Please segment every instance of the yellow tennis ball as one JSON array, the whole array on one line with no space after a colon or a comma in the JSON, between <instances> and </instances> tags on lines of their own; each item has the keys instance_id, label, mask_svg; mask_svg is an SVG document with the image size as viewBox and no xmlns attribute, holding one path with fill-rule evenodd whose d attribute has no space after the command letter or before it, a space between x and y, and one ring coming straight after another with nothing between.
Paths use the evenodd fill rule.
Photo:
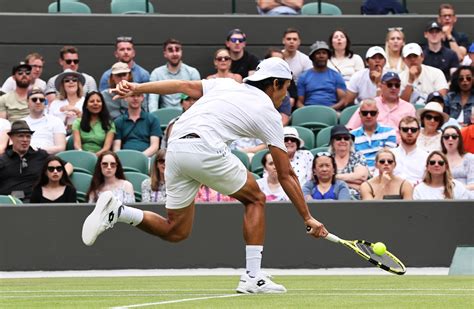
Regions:
<instances>
[{"instance_id":1,"label":"yellow tennis ball","mask_svg":"<svg viewBox=\"0 0 474 309\"><path fill-rule=\"evenodd\" d=\"M378 242L373 245L373 249L374 253L375 253L380 256L386 253L386 248L385 244L381 242Z\"/></svg>"}]
</instances>

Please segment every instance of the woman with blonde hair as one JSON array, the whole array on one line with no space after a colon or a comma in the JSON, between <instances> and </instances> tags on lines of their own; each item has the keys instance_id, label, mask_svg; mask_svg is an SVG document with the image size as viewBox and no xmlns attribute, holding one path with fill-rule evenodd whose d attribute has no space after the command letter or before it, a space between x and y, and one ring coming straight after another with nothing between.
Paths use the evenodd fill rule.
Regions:
<instances>
[{"instance_id":1,"label":"woman with blonde hair","mask_svg":"<svg viewBox=\"0 0 474 309\"><path fill-rule=\"evenodd\" d=\"M165 177L164 178L165 165L166 149L161 149L157 151L157 152L154 160L150 169L150 178L143 181L141 185L142 202L165 202L166 198Z\"/></svg>"},{"instance_id":2,"label":"woman with blonde hair","mask_svg":"<svg viewBox=\"0 0 474 309\"><path fill-rule=\"evenodd\" d=\"M224 49L218 49L215 53L213 62L215 67L217 71L216 73L208 76L207 79L222 78L230 78L240 83L242 82L242 76L238 74L233 73L230 71L232 62L228 49L222 48Z\"/></svg>"},{"instance_id":3,"label":"woman with blonde hair","mask_svg":"<svg viewBox=\"0 0 474 309\"><path fill-rule=\"evenodd\" d=\"M396 158L392 151L386 148L385 148L378 151L375 157L375 166L378 171L378 175L361 184L360 191L362 200L382 200L395 199L412 200L413 196L413 188L410 182L400 177L394 175L394 170L396 166Z\"/></svg>"},{"instance_id":4,"label":"woman with blonde hair","mask_svg":"<svg viewBox=\"0 0 474 309\"><path fill-rule=\"evenodd\" d=\"M395 27L391 28L388 28L385 41L385 51L387 56L387 60L383 71L390 71L400 73L405 70L406 66L403 60L402 53L403 46L405 45L405 36L403 32L403 28L399 27Z\"/></svg>"},{"instance_id":5,"label":"woman with blonde hair","mask_svg":"<svg viewBox=\"0 0 474 309\"><path fill-rule=\"evenodd\" d=\"M459 200L470 199L470 194L463 184L453 178L449 167L449 163L446 156L440 151L433 151L428 156L426 162L426 169L423 181L416 186L414 190L414 200L439 200L450 199Z\"/></svg>"}]
</instances>

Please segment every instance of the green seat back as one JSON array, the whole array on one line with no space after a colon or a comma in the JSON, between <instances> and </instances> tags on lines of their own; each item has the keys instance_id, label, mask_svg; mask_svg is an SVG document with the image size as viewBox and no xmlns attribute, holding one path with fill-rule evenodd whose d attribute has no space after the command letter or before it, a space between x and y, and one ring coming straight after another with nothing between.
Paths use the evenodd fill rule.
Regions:
<instances>
[{"instance_id":1,"label":"green seat back","mask_svg":"<svg viewBox=\"0 0 474 309\"><path fill-rule=\"evenodd\" d=\"M352 106L346 107L341 113L339 117L339 124L346 125L349 121L353 114L358 110L359 106L360 105L354 105Z\"/></svg>"},{"instance_id":2,"label":"green seat back","mask_svg":"<svg viewBox=\"0 0 474 309\"><path fill-rule=\"evenodd\" d=\"M89 189L91 183L92 177L92 175L74 171L70 177L70 179L72 183L76 189L77 195L77 200L80 202L89 202L87 201L86 200L86 194Z\"/></svg>"},{"instance_id":3,"label":"green seat back","mask_svg":"<svg viewBox=\"0 0 474 309\"><path fill-rule=\"evenodd\" d=\"M239 158L239 159L244 165L248 170L250 166L250 161L248 156L245 152L235 149L236 150L232 150L232 153Z\"/></svg>"},{"instance_id":4,"label":"green seat back","mask_svg":"<svg viewBox=\"0 0 474 309\"><path fill-rule=\"evenodd\" d=\"M322 146L320 147L314 148L310 150L314 157L317 153L323 152L327 152L328 151L328 147L324 146Z\"/></svg>"},{"instance_id":5,"label":"green seat back","mask_svg":"<svg viewBox=\"0 0 474 309\"><path fill-rule=\"evenodd\" d=\"M337 6L333 4L322 2L321 3L321 12L319 12L318 7L318 3L316 2L313 2L303 5L301 12L302 15L342 15L342 13L341 9Z\"/></svg>"},{"instance_id":6,"label":"green seat back","mask_svg":"<svg viewBox=\"0 0 474 309\"><path fill-rule=\"evenodd\" d=\"M92 153L87 151L71 150L67 150L57 154L57 156L67 162L71 163L73 166L75 171L91 174L93 174L97 160L96 155Z\"/></svg>"},{"instance_id":7,"label":"green seat back","mask_svg":"<svg viewBox=\"0 0 474 309\"><path fill-rule=\"evenodd\" d=\"M140 14L153 13L155 12L153 4L149 1L143 0L112 0L110 6L111 4L111 14Z\"/></svg>"},{"instance_id":8,"label":"green seat back","mask_svg":"<svg viewBox=\"0 0 474 309\"><path fill-rule=\"evenodd\" d=\"M9 195L0 195L0 206L5 205L18 205L23 204L21 200L13 196Z\"/></svg>"},{"instance_id":9,"label":"green seat back","mask_svg":"<svg viewBox=\"0 0 474 309\"><path fill-rule=\"evenodd\" d=\"M141 152L136 150L124 149L116 151L116 153L120 160L123 167L124 171L132 171L141 173L147 175L148 173L149 160L147 156Z\"/></svg>"},{"instance_id":10,"label":"green seat back","mask_svg":"<svg viewBox=\"0 0 474 309\"><path fill-rule=\"evenodd\" d=\"M318 132L318 134L316 138L316 146L318 147L325 146L329 146L330 140L330 132L332 127L327 127Z\"/></svg>"},{"instance_id":11,"label":"green seat back","mask_svg":"<svg viewBox=\"0 0 474 309\"><path fill-rule=\"evenodd\" d=\"M298 126L291 126L297 129L299 137L304 141L304 148L309 150L310 149L314 148L315 142L315 136L312 130L304 127Z\"/></svg>"},{"instance_id":12,"label":"green seat back","mask_svg":"<svg viewBox=\"0 0 474 309\"><path fill-rule=\"evenodd\" d=\"M126 179L132 183L135 195L135 199L137 202L141 202L141 196L142 198L141 191L141 185L143 181L150 178L148 175L136 172L133 172L127 171L125 172L124 172Z\"/></svg>"},{"instance_id":13,"label":"green seat back","mask_svg":"<svg viewBox=\"0 0 474 309\"><path fill-rule=\"evenodd\" d=\"M171 120L181 115L182 114L182 110L177 108L161 108L151 113L154 115L158 117L162 130L166 129L166 128Z\"/></svg>"},{"instance_id":14,"label":"green seat back","mask_svg":"<svg viewBox=\"0 0 474 309\"><path fill-rule=\"evenodd\" d=\"M251 161L250 170L251 172L256 174L261 175L263 174L263 167L261 162L262 158L269 150L268 149L264 149L260 151L259 151L253 156Z\"/></svg>"},{"instance_id":15,"label":"green seat back","mask_svg":"<svg viewBox=\"0 0 474 309\"><path fill-rule=\"evenodd\" d=\"M292 113L291 120L291 126L300 126L312 129L315 133L323 128L337 124L337 112L330 107L317 105L318 106L305 106L297 109Z\"/></svg>"},{"instance_id":16,"label":"green seat back","mask_svg":"<svg viewBox=\"0 0 474 309\"><path fill-rule=\"evenodd\" d=\"M92 12L89 6L83 3L77 1L65 0L67 1L62 0L60 3L59 10L58 9L58 4L56 1L49 4L48 9L48 13L66 13L87 14L91 14Z\"/></svg>"}]
</instances>

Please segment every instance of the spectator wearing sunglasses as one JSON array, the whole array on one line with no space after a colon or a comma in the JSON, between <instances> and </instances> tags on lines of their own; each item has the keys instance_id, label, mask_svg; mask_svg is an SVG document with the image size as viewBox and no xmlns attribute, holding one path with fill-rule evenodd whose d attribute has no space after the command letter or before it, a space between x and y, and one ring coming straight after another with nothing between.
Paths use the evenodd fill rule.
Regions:
<instances>
[{"instance_id":1,"label":"spectator wearing sunglasses","mask_svg":"<svg viewBox=\"0 0 474 309\"><path fill-rule=\"evenodd\" d=\"M471 198L470 193L462 183L452 177L450 169L450 164L444 154L440 151L434 151L429 154L426 160L426 171L423 178L423 181L416 186L414 190L414 200L466 200Z\"/></svg>"},{"instance_id":2,"label":"spectator wearing sunglasses","mask_svg":"<svg viewBox=\"0 0 474 309\"><path fill-rule=\"evenodd\" d=\"M34 186L30 202L33 203L77 203L77 195L75 187L71 182L65 168L66 163L60 158L56 156L49 156L42 168L38 183Z\"/></svg>"},{"instance_id":3,"label":"spectator wearing sunglasses","mask_svg":"<svg viewBox=\"0 0 474 309\"><path fill-rule=\"evenodd\" d=\"M232 60L231 68L231 72L241 75L243 79L244 78L254 73L258 64L259 64L259 59L254 55L250 53L245 49L246 45L246 34L239 29L233 29L228 33L225 44L227 49L229 50L230 56Z\"/></svg>"},{"instance_id":4,"label":"spectator wearing sunglasses","mask_svg":"<svg viewBox=\"0 0 474 309\"><path fill-rule=\"evenodd\" d=\"M57 117L46 113L46 100L44 92L38 88L33 88L28 94L29 115L24 119L32 130L36 132L31 136L31 146L35 149L42 149L46 151L50 154L54 154L66 150L66 130L63 122Z\"/></svg>"},{"instance_id":5,"label":"spectator wearing sunglasses","mask_svg":"<svg viewBox=\"0 0 474 309\"><path fill-rule=\"evenodd\" d=\"M412 200L413 194L413 188L410 182L400 177L393 174L395 168L397 163L395 156L387 147L377 152L375 159L375 166L378 171L378 175L365 182L361 186L361 196L362 200L391 200L395 199L402 200Z\"/></svg>"},{"instance_id":6,"label":"spectator wearing sunglasses","mask_svg":"<svg viewBox=\"0 0 474 309\"><path fill-rule=\"evenodd\" d=\"M183 52L183 47L181 42L174 38L170 38L163 43L163 56L167 61L165 65L155 68L150 75L150 81L173 80L201 80L200 74L197 69L182 62ZM168 94L164 95L152 94L149 95L148 104L149 112L152 112L160 108L168 108L166 107L180 108L181 98L181 93L176 93L172 94Z\"/></svg>"},{"instance_id":7,"label":"spectator wearing sunglasses","mask_svg":"<svg viewBox=\"0 0 474 309\"><path fill-rule=\"evenodd\" d=\"M63 72L67 70L79 72L79 62L80 62L78 50L75 46L64 46L60 51L59 65L61 66ZM58 94L59 90L57 86L56 80L61 73L59 73L48 80L45 92L46 93L48 102L53 102ZM83 88L84 93L97 90L97 84L95 80L91 75L84 73L80 73L83 77Z\"/></svg>"},{"instance_id":8,"label":"spectator wearing sunglasses","mask_svg":"<svg viewBox=\"0 0 474 309\"><path fill-rule=\"evenodd\" d=\"M34 132L23 119L12 122L11 129L8 133L11 143L7 148L4 154L0 158L0 185L0 194L5 195L11 195L20 199L24 202L29 202L32 192L33 185L37 182L48 155L46 151L41 149L35 150L30 145L31 137ZM68 163L65 166L68 175L72 173L73 169L72 164Z\"/></svg>"},{"instance_id":9,"label":"spectator wearing sunglasses","mask_svg":"<svg viewBox=\"0 0 474 309\"><path fill-rule=\"evenodd\" d=\"M28 104L27 100L28 88L30 84L31 78L31 73L32 67L28 64L24 62L20 62L14 65L12 69L12 75L15 81L16 85L16 89L0 97L0 118L7 119L11 123L22 118L26 117L29 113Z\"/></svg>"},{"instance_id":10,"label":"spectator wearing sunglasses","mask_svg":"<svg viewBox=\"0 0 474 309\"><path fill-rule=\"evenodd\" d=\"M44 91L46 88L46 82L40 78L43 71L44 61L43 56L36 52L34 53L28 54L25 58L24 62L32 67L31 74L31 78L29 88L30 91L34 88L39 88ZM6 93L16 90L16 83L13 75L7 78L7 79L2 86L0 90Z\"/></svg>"},{"instance_id":11,"label":"spectator wearing sunglasses","mask_svg":"<svg viewBox=\"0 0 474 309\"><path fill-rule=\"evenodd\" d=\"M381 125L377 120L379 112L375 100L371 99L362 100L359 110L362 126L351 131L351 134L355 137L354 144L355 151L363 154L367 162L368 167L371 172L375 167L375 157L377 152L385 147L393 148L397 146L396 130L391 127Z\"/></svg>"},{"instance_id":12,"label":"spectator wearing sunglasses","mask_svg":"<svg viewBox=\"0 0 474 309\"><path fill-rule=\"evenodd\" d=\"M417 110L417 117L419 118L422 129L421 130L417 140L417 144L418 148L427 152L430 153L435 150L441 150L441 134L440 130L442 126L445 122L449 120L449 116L443 112L443 109L439 103L435 102L429 102L424 108Z\"/></svg>"},{"instance_id":13,"label":"spectator wearing sunglasses","mask_svg":"<svg viewBox=\"0 0 474 309\"><path fill-rule=\"evenodd\" d=\"M392 149L393 154L394 153L397 164L395 168L394 174L411 182L412 185L415 185L422 181L425 170L425 166L419 162L425 162L428 155L428 153L417 146L417 140L420 133L420 124L417 118L410 116L406 116L400 120L399 126L400 138L400 142L397 148Z\"/></svg>"},{"instance_id":14,"label":"spectator wearing sunglasses","mask_svg":"<svg viewBox=\"0 0 474 309\"><path fill-rule=\"evenodd\" d=\"M337 166L334 157L328 152L320 152L315 155L312 166L313 172L313 178L305 183L302 189L306 200L351 200L351 194L347 185L344 181L336 179L336 174Z\"/></svg>"},{"instance_id":15,"label":"spectator wearing sunglasses","mask_svg":"<svg viewBox=\"0 0 474 309\"><path fill-rule=\"evenodd\" d=\"M381 95L375 98L377 108L379 112L377 119L378 123L390 127L395 128L397 135L397 140L401 139L400 138L398 130L398 125L401 119L406 116L415 116L416 112L413 105L399 98L400 88L400 78L398 74L393 72L387 72L382 76L380 85ZM353 114L346 126L352 129L359 128L362 124L361 118L359 112Z\"/></svg>"},{"instance_id":16,"label":"spectator wearing sunglasses","mask_svg":"<svg viewBox=\"0 0 474 309\"><path fill-rule=\"evenodd\" d=\"M452 176L457 180L464 184L468 190L474 192L474 155L465 151L461 133L461 130L456 126L448 126L442 130L442 141L441 139L442 152L450 163Z\"/></svg>"},{"instance_id":17,"label":"spectator wearing sunglasses","mask_svg":"<svg viewBox=\"0 0 474 309\"><path fill-rule=\"evenodd\" d=\"M454 118L463 126L471 124L471 116L474 105L474 90L473 83L474 67L470 66L462 66L452 75L452 80L447 98L446 111L450 116Z\"/></svg>"},{"instance_id":18,"label":"spectator wearing sunglasses","mask_svg":"<svg viewBox=\"0 0 474 309\"><path fill-rule=\"evenodd\" d=\"M408 68L400 74L401 84L401 98L414 104L422 104L426 102L426 99L429 93L436 91L440 92L444 96L447 94L448 84L446 79L443 73L440 69L423 64L424 56L422 49L417 43L409 43L403 47L402 54L404 61Z\"/></svg>"},{"instance_id":19,"label":"spectator wearing sunglasses","mask_svg":"<svg viewBox=\"0 0 474 309\"><path fill-rule=\"evenodd\" d=\"M217 72L208 76L207 75L207 79L222 78L230 78L240 83L242 82L242 76L231 72L231 66L232 60L230 54L228 50L223 48L224 49L218 49L214 54L214 61L213 59L214 66Z\"/></svg>"},{"instance_id":20,"label":"spectator wearing sunglasses","mask_svg":"<svg viewBox=\"0 0 474 309\"><path fill-rule=\"evenodd\" d=\"M131 72L134 81L139 83L148 82L150 79L150 73L145 69L139 65L135 62L136 52L134 46L133 38L128 36L120 36L116 38L114 57L115 56L117 62L121 62L127 64ZM112 69L108 69L108 70L104 72L100 80L99 86L99 90L103 91L109 88L110 75L113 74Z\"/></svg>"},{"instance_id":21,"label":"spectator wearing sunglasses","mask_svg":"<svg viewBox=\"0 0 474 309\"><path fill-rule=\"evenodd\" d=\"M292 167L296 174L298 178L300 186L304 185L307 181L311 179L312 175L312 166L313 156L310 151L302 149L304 142L299 136L297 129L293 127L287 126L283 128L284 136L284 141L287 151L288 156Z\"/></svg>"},{"instance_id":22,"label":"spectator wearing sunglasses","mask_svg":"<svg viewBox=\"0 0 474 309\"><path fill-rule=\"evenodd\" d=\"M331 137L330 141L329 152L334 156L337 167L336 174L336 179L344 181L348 184L351 195L353 199L360 199L359 189L361 184L368 179L369 173L366 160L364 156L354 150L354 137L344 125L334 125L331 130Z\"/></svg>"}]
</instances>

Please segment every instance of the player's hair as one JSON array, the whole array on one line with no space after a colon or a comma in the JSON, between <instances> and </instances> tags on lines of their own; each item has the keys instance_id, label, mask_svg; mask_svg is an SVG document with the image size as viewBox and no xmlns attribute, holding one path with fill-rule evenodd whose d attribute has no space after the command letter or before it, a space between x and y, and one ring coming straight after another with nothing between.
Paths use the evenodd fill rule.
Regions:
<instances>
[{"instance_id":1,"label":"player's hair","mask_svg":"<svg viewBox=\"0 0 474 309\"><path fill-rule=\"evenodd\" d=\"M393 160L394 160L394 164L396 165L396 158L394 154L388 147L385 147L381 149L376 153L375 160L375 162L378 162L378 160L381 154L385 153L390 154Z\"/></svg>"},{"instance_id":2,"label":"player's hair","mask_svg":"<svg viewBox=\"0 0 474 309\"><path fill-rule=\"evenodd\" d=\"M65 46L60 49L60 58L63 59L64 55L64 54L69 53L74 54L78 54L78 49L76 47L72 46Z\"/></svg>"},{"instance_id":3,"label":"player's hair","mask_svg":"<svg viewBox=\"0 0 474 309\"><path fill-rule=\"evenodd\" d=\"M298 30L295 28L290 27L288 28L284 31L283 36L284 37L287 35L285 34L292 33L296 33L300 39L301 34L300 36L300 34L299 30Z\"/></svg>"},{"instance_id":4,"label":"player's hair","mask_svg":"<svg viewBox=\"0 0 474 309\"><path fill-rule=\"evenodd\" d=\"M407 123L416 122L418 128L420 128L420 124L419 120L415 117L411 116L404 116L400 121L398 125L399 129L401 128L401 124L403 123Z\"/></svg>"},{"instance_id":5,"label":"player's hair","mask_svg":"<svg viewBox=\"0 0 474 309\"><path fill-rule=\"evenodd\" d=\"M289 79L278 78L272 77L271 77L258 81L254 81L246 80L245 83L249 85L253 86L263 91L265 91L267 88L272 86L274 80L277 80L277 85L278 89L281 89L284 85L284 83Z\"/></svg>"},{"instance_id":6,"label":"player's hair","mask_svg":"<svg viewBox=\"0 0 474 309\"><path fill-rule=\"evenodd\" d=\"M105 132L108 132L111 126L112 121L103 96L100 92L96 91L92 91L87 93L86 97L85 97L82 109L82 115L80 123L81 130L87 132L91 132L91 113L87 107L89 99L94 95L98 95L102 102L102 107L99 113L98 117L101 124L102 128Z\"/></svg>"},{"instance_id":7,"label":"player's hair","mask_svg":"<svg viewBox=\"0 0 474 309\"><path fill-rule=\"evenodd\" d=\"M34 191L36 188L40 188L43 186L47 185L49 181L49 179L46 172L47 170L48 164L53 161L58 161L61 166L62 166L63 170L62 176L61 177L59 181L60 185L65 186L69 186L73 187L73 185L70 180L65 168L66 162L59 157L57 156L49 156L46 160L42 168L42 169L39 180L38 181L34 186Z\"/></svg>"},{"instance_id":8,"label":"player's hair","mask_svg":"<svg viewBox=\"0 0 474 309\"><path fill-rule=\"evenodd\" d=\"M115 152L111 151L106 151L101 153L97 159L93 175L89 189L86 195L86 200L89 200L91 194L93 191L96 201L97 199L99 190L103 187L105 179L103 174L101 168L102 159L107 155L113 156L115 160L117 165L115 175L116 179L126 180L121 162L118 156Z\"/></svg>"},{"instance_id":9,"label":"player's hair","mask_svg":"<svg viewBox=\"0 0 474 309\"><path fill-rule=\"evenodd\" d=\"M166 151L166 149L159 149L156 153L154 161L153 159L153 164L150 170L151 190L153 191L157 191L159 190L160 182L164 183L165 179L161 179L159 170L157 166L160 160L161 161L165 161Z\"/></svg>"},{"instance_id":10,"label":"player's hair","mask_svg":"<svg viewBox=\"0 0 474 309\"><path fill-rule=\"evenodd\" d=\"M166 49L169 44L174 44L182 46L182 43L178 40L174 38L170 38L166 40L163 44L163 50L167 50Z\"/></svg>"},{"instance_id":11,"label":"player's hair","mask_svg":"<svg viewBox=\"0 0 474 309\"><path fill-rule=\"evenodd\" d=\"M455 14L455 10L453 5L452 4L444 3L440 5L439 8L438 14L441 15L441 11L444 9L446 9L453 10L454 16Z\"/></svg>"},{"instance_id":12,"label":"player's hair","mask_svg":"<svg viewBox=\"0 0 474 309\"><path fill-rule=\"evenodd\" d=\"M320 183L318 178L314 172L317 162L317 159L321 157L327 157L331 159L331 161L333 169L333 173L331 181L332 184L335 184L336 180L337 166L334 155L327 155L326 151L322 153L325 155L321 155L315 154L312 165L313 177L316 184Z\"/></svg>"},{"instance_id":13,"label":"player's hair","mask_svg":"<svg viewBox=\"0 0 474 309\"><path fill-rule=\"evenodd\" d=\"M474 75L474 67L468 66L469 65L464 65L459 67L458 67L456 71L452 74L451 80L450 89L449 89L451 92L460 93L461 91L459 84L459 76L462 70L469 70L471 73L471 75ZM471 95L474 95L474 87L471 87Z\"/></svg>"},{"instance_id":14,"label":"player's hair","mask_svg":"<svg viewBox=\"0 0 474 309\"><path fill-rule=\"evenodd\" d=\"M335 55L335 52L334 47L332 43L332 40L336 32L340 32L344 35L346 39L345 56L349 58L352 58L354 53L353 52L351 49L351 41L349 37L346 32L339 28L339 29L334 30L330 36L329 37L328 41L330 49L332 55Z\"/></svg>"},{"instance_id":15,"label":"player's hair","mask_svg":"<svg viewBox=\"0 0 474 309\"><path fill-rule=\"evenodd\" d=\"M444 160L446 169L444 174L443 177L444 191L444 195L445 199L453 199L453 193L454 187L453 178L452 176L447 158L441 151L435 150L429 154L426 160L426 169L424 175L423 182L427 183L428 184L432 183L432 176L428 169L429 162L434 155L438 155Z\"/></svg>"},{"instance_id":16,"label":"player's hair","mask_svg":"<svg viewBox=\"0 0 474 309\"><path fill-rule=\"evenodd\" d=\"M463 140L461 133L461 131L458 126L453 125L449 125L442 130L441 141L441 146L443 154L447 154L447 150L445 145L443 141L443 136L446 130L449 129L454 129L456 132L458 136L457 142L458 140L457 150L459 155L463 156L466 152L464 147Z\"/></svg>"},{"instance_id":17,"label":"player's hair","mask_svg":"<svg viewBox=\"0 0 474 309\"><path fill-rule=\"evenodd\" d=\"M274 53L278 53L282 55L283 55L283 52L279 49L275 47L269 47L266 51L264 55L264 59L267 59L273 57L272 54Z\"/></svg>"}]
</instances>

